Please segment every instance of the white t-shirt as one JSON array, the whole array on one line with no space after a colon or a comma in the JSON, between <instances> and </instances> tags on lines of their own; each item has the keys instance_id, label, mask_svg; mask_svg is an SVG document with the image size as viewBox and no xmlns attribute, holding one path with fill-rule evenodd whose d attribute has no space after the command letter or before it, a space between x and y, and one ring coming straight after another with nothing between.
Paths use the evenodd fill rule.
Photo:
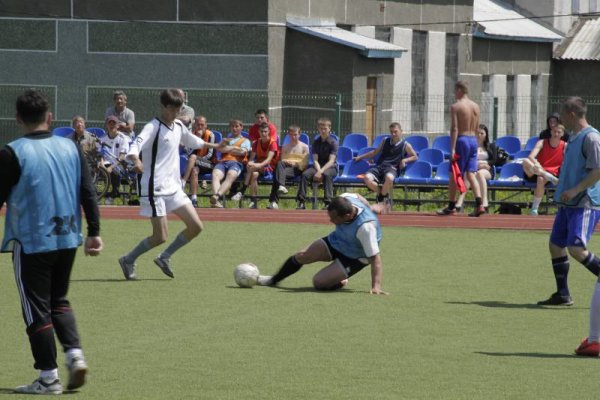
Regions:
<instances>
[{"instance_id":1,"label":"white t-shirt","mask_svg":"<svg viewBox=\"0 0 600 400\"><path fill-rule=\"evenodd\" d=\"M158 119L154 119L145 125L130 147L128 155L136 155L140 157L144 168L141 181L141 196L149 196L149 181L153 181L153 190L150 194L157 196L174 194L181 189L181 181L179 148L180 144L193 149L204 148L204 140L192 134L177 118L169 127Z\"/></svg>"},{"instance_id":2,"label":"white t-shirt","mask_svg":"<svg viewBox=\"0 0 600 400\"><path fill-rule=\"evenodd\" d=\"M112 138L107 134L103 136L99 139L99 144L101 153L107 152L110 155L103 154L104 161L109 162L113 165L116 164L121 154L127 154L129 150L129 146L130 138L122 133L118 132L116 136Z\"/></svg>"},{"instance_id":3,"label":"white t-shirt","mask_svg":"<svg viewBox=\"0 0 600 400\"><path fill-rule=\"evenodd\" d=\"M360 227L357 231L356 237L360 242L362 246L367 257L371 257L376 255L380 253L379 246L377 240L377 230L375 222L367 222L360 226ZM346 197L351 197L358 198L357 194L351 193L344 193L339 196ZM359 214L364 210L357 208Z\"/></svg>"}]
</instances>

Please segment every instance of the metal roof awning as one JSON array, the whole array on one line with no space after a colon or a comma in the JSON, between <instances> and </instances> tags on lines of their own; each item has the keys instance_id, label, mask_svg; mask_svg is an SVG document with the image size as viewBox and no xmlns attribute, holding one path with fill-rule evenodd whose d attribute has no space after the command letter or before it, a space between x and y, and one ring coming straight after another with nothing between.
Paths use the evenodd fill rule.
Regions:
<instances>
[{"instance_id":1,"label":"metal roof awning","mask_svg":"<svg viewBox=\"0 0 600 400\"><path fill-rule=\"evenodd\" d=\"M555 58L563 60L583 60L600 61L600 18L596 19L582 20L576 28L573 34L569 33L568 37L563 44L558 47L555 52Z\"/></svg>"},{"instance_id":2,"label":"metal roof awning","mask_svg":"<svg viewBox=\"0 0 600 400\"><path fill-rule=\"evenodd\" d=\"M562 36L515 11L507 5L491 0L474 0L473 12L474 16L473 18L474 22L472 34L477 37L502 40L545 42L556 42L562 40Z\"/></svg>"},{"instance_id":3,"label":"metal roof awning","mask_svg":"<svg viewBox=\"0 0 600 400\"><path fill-rule=\"evenodd\" d=\"M304 18L288 17L287 22L287 26L292 29L326 40L353 48L358 50L360 54L368 58L394 58L401 57L402 52L406 52L407 49L382 41L374 39L337 27L334 21L330 20L310 19Z\"/></svg>"}]
</instances>

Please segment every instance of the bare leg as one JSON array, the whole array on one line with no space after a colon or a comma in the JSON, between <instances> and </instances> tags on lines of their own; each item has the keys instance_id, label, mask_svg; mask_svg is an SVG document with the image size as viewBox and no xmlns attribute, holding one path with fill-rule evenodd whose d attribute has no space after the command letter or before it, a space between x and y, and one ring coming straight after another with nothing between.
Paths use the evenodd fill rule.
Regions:
<instances>
[{"instance_id":1,"label":"bare leg","mask_svg":"<svg viewBox=\"0 0 600 400\"><path fill-rule=\"evenodd\" d=\"M394 179L392 175L387 174L386 173L384 182L381 189L381 194L384 196L388 195L392 187L393 187Z\"/></svg>"},{"instance_id":2,"label":"bare leg","mask_svg":"<svg viewBox=\"0 0 600 400\"><path fill-rule=\"evenodd\" d=\"M467 171L466 176L471 185L471 188L475 197L481 197L481 193L479 185L474 172L468 172Z\"/></svg>"},{"instance_id":3,"label":"bare leg","mask_svg":"<svg viewBox=\"0 0 600 400\"><path fill-rule=\"evenodd\" d=\"M198 190L198 186L199 170L197 167L193 167L191 172L190 181L191 195L197 195Z\"/></svg>"},{"instance_id":4,"label":"bare leg","mask_svg":"<svg viewBox=\"0 0 600 400\"><path fill-rule=\"evenodd\" d=\"M182 178L183 181L187 182L190 178L192 171L194 168L197 156L193 154L189 157L185 172Z\"/></svg>"},{"instance_id":5,"label":"bare leg","mask_svg":"<svg viewBox=\"0 0 600 400\"><path fill-rule=\"evenodd\" d=\"M250 172L246 175L250 175L250 193L251 197L255 197L257 195L258 185L257 181L258 181L259 172L253 169L251 173Z\"/></svg>"},{"instance_id":6,"label":"bare leg","mask_svg":"<svg viewBox=\"0 0 600 400\"><path fill-rule=\"evenodd\" d=\"M148 237L153 248L163 243L167 240L168 235L168 231L167 216L161 216L159 217L151 217L151 224L153 229L152 236Z\"/></svg>"},{"instance_id":7,"label":"bare leg","mask_svg":"<svg viewBox=\"0 0 600 400\"><path fill-rule=\"evenodd\" d=\"M370 174L366 174L363 179L364 182L368 189L375 193L378 193L379 189L378 185L373 178L374 177Z\"/></svg>"},{"instance_id":8,"label":"bare leg","mask_svg":"<svg viewBox=\"0 0 600 400\"><path fill-rule=\"evenodd\" d=\"M221 186L221 181L222 181L224 177L224 173L221 171L217 169L213 169L212 176L212 180L211 184L213 189L213 194L217 196L221 194L219 193Z\"/></svg>"},{"instance_id":9,"label":"bare leg","mask_svg":"<svg viewBox=\"0 0 600 400\"><path fill-rule=\"evenodd\" d=\"M335 261L322 269L318 273L314 275L313 280L313 284L316 290L333 290L338 289L344 286L347 282L347 276L339 260L335 260Z\"/></svg>"},{"instance_id":10,"label":"bare leg","mask_svg":"<svg viewBox=\"0 0 600 400\"><path fill-rule=\"evenodd\" d=\"M218 194L222 195L228 191L233 183L237 178L239 174L236 170L231 170L227 172L224 182L222 183Z\"/></svg>"}]
</instances>

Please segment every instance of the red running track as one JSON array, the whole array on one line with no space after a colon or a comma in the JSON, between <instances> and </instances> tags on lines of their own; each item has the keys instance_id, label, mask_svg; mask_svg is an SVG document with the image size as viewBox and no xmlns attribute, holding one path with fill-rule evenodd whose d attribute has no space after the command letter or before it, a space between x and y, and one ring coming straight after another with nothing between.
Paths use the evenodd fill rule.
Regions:
<instances>
[{"instance_id":1,"label":"red running track","mask_svg":"<svg viewBox=\"0 0 600 400\"><path fill-rule=\"evenodd\" d=\"M395 226L445 228L498 229L529 230L551 230L554 216L509 215L498 215L494 214L484 215L478 218L469 217L465 214L450 216L438 216L433 213L401 212L394 212L379 217L383 226ZM201 208L196 210L202 221L249 222L288 223L330 224L326 211L300 210L235 209L219 209ZM101 216L108 219L147 219L139 216L139 207L133 206L100 206ZM176 219L178 217L170 216L170 218Z\"/></svg>"}]
</instances>

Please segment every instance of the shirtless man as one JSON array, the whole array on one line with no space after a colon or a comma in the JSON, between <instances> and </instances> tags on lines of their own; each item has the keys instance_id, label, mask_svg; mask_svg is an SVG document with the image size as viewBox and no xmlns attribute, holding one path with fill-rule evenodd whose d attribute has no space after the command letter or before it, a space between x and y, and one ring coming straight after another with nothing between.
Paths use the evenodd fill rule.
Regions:
<instances>
[{"instance_id":1,"label":"shirtless man","mask_svg":"<svg viewBox=\"0 0 600 400\"><path fill-rule=\"evenodd\" d=\"M450 159L457 161L461 174L468 179L474 194L476 206L474 211L468 215L474 217L478 217L486 212L482 204L480 188L475 175L477 168L477 143L476 134L480 120L480 107L468 97L468 84L464 81L457 81L455 85L455 96L457 100L450 108L452 123L450 136L451 138L451 146ZM449 187L449 203L447 207L437 212L438 215L454 215L456 212L456 197L457 185L452 173L450 174Z\"/></svg>"}]
</instances>

